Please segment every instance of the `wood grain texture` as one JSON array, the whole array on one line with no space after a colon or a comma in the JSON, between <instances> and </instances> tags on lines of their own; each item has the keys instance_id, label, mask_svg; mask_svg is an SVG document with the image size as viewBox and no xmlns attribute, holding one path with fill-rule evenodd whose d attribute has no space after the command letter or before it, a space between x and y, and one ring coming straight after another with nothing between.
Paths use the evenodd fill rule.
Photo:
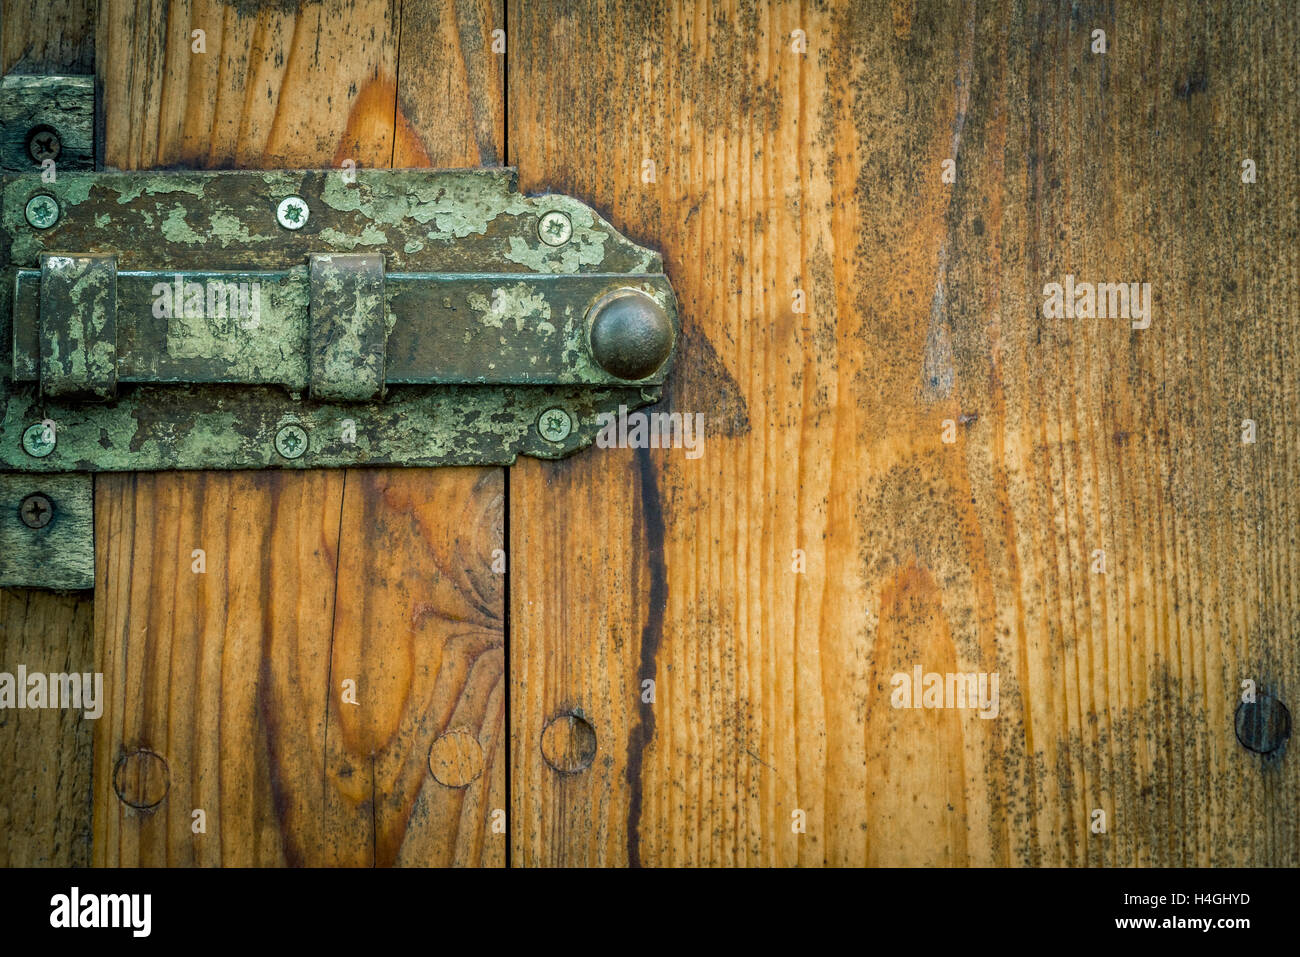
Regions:
<instances>
[{"instance_id":1,"label":"wood grain texture","mask_svg":"<svg viewBox=\"0 0 1300 957\"><path fill-rule=\"evenodd\" d=\"M405 616L410 637L402 647L415 662L425 661L403 688L389 685L389 695L420 703L398 735L384 752L376 769L402 782L404 789L377 806L377 860L404 865L506 865L509 835L494 816L507 810L505 599L504 565L505 479L502 469L431 469L358 472L354 506L345 499L345 515L373 516L392 525L389 536L358 529L352 539L369 543L359 560L371 564L370 574L362 577L368 599L353 629L336 626L336 637L402 634L390 608ZM502 26L501 2L402 3L396 91L396 130L391 165L398 168L491 165L503 151L504 100L501 94L501 56L489 56L492 29ZM443 745L456 738L467 751L457 779L434 774L435 745ZM408 819L438 823L404 831L397 825ZM385 707L396 713L395 699Z\"/></svg>"},{"instance_id":2,"label":"wood grain texture","mask_svg":"<svg viewBox=\"0 0 1300 957\"><path fill-rule=\"evenodd\" d=\"M106 165L127 170L174 163L196 168L213 167L282 168L326 165L346 141L348 153L359 165L387 167L392 156L395 103L394 85L398 28L395 5L388 0L341 0L292 8L281 5L229 4L214 0L140 0L103 0L97 20L97 73L104 87ZM204 53L194 53L197 29L203 31Z\"/></svg>"},{"instance_id":3,"label":"wood grain texture","mask_svg":"<svg viewBox=\"0 0 1300 957\"><path fill-rule=\"evenodd\" d=\"M504 13L502 0L423 0L401 4L401 33L398 51L400 112L410 126L414 142L406 146L400 140L393 164L398 167L427 165L442 168L501 165L504 149L505 100L504 96L505 54L492 52L495 39L504 43Z\"/></svg>"},{"instance_id":4,"label":"wood grain texture","mask_svg":"<svg viewBox=\"0 0 1300 957\"><path fill-rule=\"evenodd\" d=\"M94 0L0 0L0 73L47 74L86 74L92 72L94 57Z\"/></svg>"},{"instance_id":5,"label":"wood grain texture","mask_svg":"<svg viewBox=\"0 0 1300 957\"><path fill-rule=\"evenodd\" d=\"M327 716L338 707L338 692L329 684L338 561L343 472L159 473L99 476L96 503L97 542L96 638L107 690L107 707L95 730L95 864L103 866L254 865L350 863L370 852L372 834L333 828L326 812ZM165 762L165 799L157 803L157 790L132 783L135 793L150 792L155 801L123 800L118 765L145 750ZM204 811L206 831L196 834L194 810Z\"/></svg>"},{"instance_id":6,"label":"wood grain texture","mask_svg":"<svg viewBox=\"0 0 1300 957\"><path fill-rule=\"evenodd\" d=\"M0 866L85 866L91 858L91 792L93 721L72 710L0 710ZM62 594L26 589L0 589L0 671L12 674L22 664L32 673L94 673L93 610L90 592ZM91 6L84 0L4 0L0 5L0 73L84 73L89 71L93 49Z\"/></svg>"},{"instance_id":7,"label":"wood grain texture","mask_svg":"<svg viewBox=\"0 0 1300 957\"><path fill-rule=\"evenodd\" d=\"M355 675L362 707L340 707L331 717L329 744L330 792L352 800L339 803L338 812L360 815L355 825L364 830L373 814L375 864L384 865L436 866L506 863L505 834L491 832L493 810L505 808L505 654L503 638L503 578L492 571L493 551L503 549L503 481L500 469L447 469L432 474L424 470L350 470L344 502L342 540L345 544L339 568L339 592L353 597L349 605L338 605L330 671L336 684L344 676ZM481 754L467 787L449 786L431 774L430 755L435 741L460 731L476 739Z\"/></svg>"},{"instance_id":8,"label":"wood grain texture","mask_svg":"<svg viewBox=\"0 0 1300 957\"><path fill-rule=\"evenodd\" d=\"M0 767L3 771L3 785L0 789L0 867L86 866L91 856L91 788L93 720L85 718L85 711L68 709L15 710L0 710ZM26 589L0 589L0 672L16 675L20 665L30 674L94 673L93 612L89 592L62 594Z\"/></svg>"},{"instance_id":9,"label":"wood grain texture","mask_svg":"<svg viewBox=\"0 0 1300 957\"><path fill-rule=\"evenodd\" d=\"M118 696L96 742L96 863L109 864L502 865L507 836L491 829L492 811L505 808L504 581L491 567L503 543L503 473L499 470L445 470L105 476L98 487L97 520L103 530L96 633ZM482 40L459 32L460 44L424 49L422 67L409 82L398 70L398 5L370 0L270 8L212 3L129 4L112 1L99 13L99 64L107 111L107 163L122 167L175 163L191 166L302 167L354 161L361 167L477 163L481 151L455 156L445 146L462 127L500 129L501 101L463 89ZM445 733L464 746L466 783L441 784L431 771L431 750ZM161 772L154 755L167 764L168 797L151 810L144 808ZM430 105L459 89L455 130L437 128L451 116ZM491 8L474 7L459 14L467 23L492 22ZM449 4L435 17L415 17L412 34L452 16ZM206 574L191 572L192 548L208 551ZM207 811L207 834L192 834L192 809ZM191 30L206 30L206 54L191 53ZM166 31L151 29L166 7ZM112 785L125 779L130 803Z\"/></svg>"},{"instance_id":10,"label":"wood grain texture","mask_svg":"<svg viewBox=\"0 0 1300 957\"><path fill-rule=\"evenodd\" d=\"M665 406L707 416L706 452L599 450L559 463L521 462L510 481L513 849L520 864L830 864L1227 865L1300 863L1297 764L1286 748L1265 758L1238 745L1232 719L1245 678L1296 707L1297 657L1297 328L1296 11L1292 4L1041 5L903 2L812 7L795 3L588 3L512 5L508 144L524 188L567 191L597 205L630 237L660 246L682 305L686 331ZM1155 315L1147 330L1120 319L1045 319L1042 288L1069 275L1092 282L1151 282ZM920 665L927 672L998 672L1000 713L891 707L891 677ZM559 775L540 754L541 730L558 714L580 710L596 729L597 755L589 771ZM1106 30L1108 52L1090 52L1092 29ZM1258 164L1258 183L1241 182L1245 157ZM1258 423L1257 441L1242 444L1242 419ZM792 31L806 31L807 53L792 52ZM943 160L955 159L956 183L941 182ZM654 704L642 703L643 680L656 681ZM1094 810L1106 812L1106 833L1092 833Z\"/></svg>"}]
</instances>

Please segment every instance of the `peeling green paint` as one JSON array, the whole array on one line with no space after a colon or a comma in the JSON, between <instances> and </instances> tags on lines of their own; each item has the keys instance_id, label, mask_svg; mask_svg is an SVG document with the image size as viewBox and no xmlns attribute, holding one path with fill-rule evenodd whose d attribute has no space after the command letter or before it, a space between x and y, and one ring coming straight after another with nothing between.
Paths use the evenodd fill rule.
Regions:
<instances>
[{"instance_id":1,"label":"peeling green paint","mask_svg":"<svg viewBox=\"0 0 1300 957\"><path fill-rule=\"evenodd\" d=\"M168 241L192 244L200 244L206 241L189 224L186 220L186 211L181 208L173 208L161 225L161 232Z\"/></svg>"},{"instance_id":2,"label":"peeling green paint","mask_svg":"<svg viewBox=\"0 0 1300 957\"><path fill-rule=\"evenodd\" d=\"M11 395L0 423L0 470L47 472L224 468L228 469L342 467L365 465L435 466L448 465L510 465L521 454L545 458L561 458L593 442L599 413L645 405L648 393L635 388L595 389L579 386L529 388L456 386L431 389L408 387L394 389L386 401L374 403L295 401L278 388L250 387L236 391L217 387L179 388L137 387L130 402L73 406ZM57 447L47 458L33 459L21 450L20 437L25 426L48 417L56 423ZM575 431L561 444L548 443L536 434L535 423L542 410L563 407L575 420ZM301 425L310 435L310 452L299 459L283 460L273 448L277 429L290 421Z\"/></svg>"},{"instance_id":3,"label":"peeling green paint","mask_svg":"<svg viewBox=\"0 0 1300 957\"><path fill-rule=\"evenodd\" d=\"M116 272L112 256L49 256L44 257L40 295L42 321L39 327L39 370L44 391L51 396L89 396L100 399L112 397L116 389Z\"/></svg>"},{"instance_id":4,"label":"peeling green paint","mask_svg":"<svg viewBox=\"0 0 1300 957\"><path fill-rule=\"evenodd\" d=\"M212 237L218 237L223 244L228 244L248 246L267 243L272 241L271 235L255 234L250 230L246 221L229 212L214 212L209 219Z\"/></svg>"},{"instance_id":5,"label":"peeling green paint","mask_svg":"<svg viewBox=\"0 0 1300 957\"><path fill-rule=\"evenodd\" d=\"M352 183L339 170L234 172L62 173L53 185L31 175L5 177L0 222L11 254L4 283L13 303L13 334L0 343L0 370L14 369L19 382L0 371L0 470L64 471L408 465L510 464L520 454L554 459L592 443L598 413L655 402L667 365L647 388L610 377L590 357L586 314L593 301L619 287L634 286L657 298L677 324L676 306L657 253L631 243L590 208L568 196L521 196L512 169L435 171L358 170ZM40 256L67 251L116 257L114 353L106 352L108 308L94 283L69 285L66 329L42 351L37 349ZM189 285L211 283L259 282L259 314L254 318L187 308ZM48 394L44 357L58 370L93 383L116 373L116 398L91 404ZM36 460L20 450L23 429L48 417L57 423L58 445L50 456ZM59 223L41 232L26 225L22 206L35 192L49 192L62 206ZM538 414L555 406L570 412L576 427L562 444L546 442L535 431ZM548 210L564 211L574 227L567 243L553 248L537 238L538 221ZM309 434L308 454L288 461L275 451L275 431L292 421ZM312 213L302 230L288 231L276 223L275 207L287 195L302 196ZM319 277L308 270L312 255L323 255ZM345 254L369 256L374 265L361 266ZM159 307L168 298L180 300L180 310ZM181 294L155 292L179 281Z\"/></svg>"},{"instance_id":6,"label":"peeling green paint","mask_svg":"<svg viewBox=\"0 0 1300 957\"><path fill-rule=\"evenodd\" d=\"M381 247L389 243L389 237L381 230L373 226L365 226L358 235L352 235L336 229L329 228L321 230L319 235L324 245L330 248L342 250L353 250L360 246Z\"/></svg>"},{"instance_id":7,"label":"peeling green paint","mask_svg":"<svg viewBox=\"0 0 1300 957\"><path fill-rule=\"evenodd\" d=\"M158 195L176 192L185 192L202 199L205 192L205 182L173 178L165 173L143 173L133 182L118 189L116 199L117 205L125 205L143 195ZM88 193L80 197L76 202L82 202Z\"/></svg>"},{"instance_id":8,"label":"peeling green paint","mask_svg":"<svg viewBox=\"0 0 1300 957\"><path fill-rule=\"evenodd\" d=\"M485 325L500 329L508 317L512 320L516 331L522 331L530 319L538 330L550 334L554 334L554 326L550 323L551 309L544 295L534 286L523 281L508 287L499 286L492 289L491 301L480 292L471 293L467 298L468 304L479 313L479 320Z\"/></svg>"},{"instance_id":9,"label":"peeling green paint","mask_svg":"<svg viewBox=\"0 0 1300 957\"><path fill-rule=\"evenodd\" d=\"M382 256L374 254L325 254L311 257L309 344L310 387L314 398L357 401L377 398L383 393L385 382L385 355L387 339L386 304Z\"/></svg>"}]
</instances>

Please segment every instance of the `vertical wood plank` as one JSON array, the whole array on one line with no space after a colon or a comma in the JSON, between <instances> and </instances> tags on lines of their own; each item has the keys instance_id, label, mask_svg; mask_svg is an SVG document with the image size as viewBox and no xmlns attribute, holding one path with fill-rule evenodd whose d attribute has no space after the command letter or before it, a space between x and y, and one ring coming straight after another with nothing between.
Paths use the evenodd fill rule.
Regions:
<instances>
[{"instance_id":1,"label":"vertical wood plank","mask_svg":"<svg viewBox=\"0 0 1300 957\"><path fill-rule=\"evenodd\" d=\"M1294 759L1250 753L1235 740L1232 717L1247 677L1295 707L1294 515L1300 387L1295 383L1297 182L1294 155L1295 13L1286 3L1125 8L876 2L829 10L798 4L648 4L631 17L616 2L512 7L509 144L525 187L569 191L608 211L619 229L663 248L687 329L664 407L707 416L705 452L602 450L561 463L521 463L511 480L514 845L520 861L538 864L1295 864L1300 858ZM1151 282L1155 317L1147 330L1121 319L1046 319L1042 288L1069 275L1091 282ZM923 671L998 673L999 713L892 707L893 675ZM538 746L549 720L581 708L599 748L588 771L557 775ZM1269 171L1251 186L1240 182L1242 157ZM1109 52L1091 52L1092 29L1106 29ZM1242 419L1259 422L1260 439L1242 444ZM654 704L641 701L644 680L657 682Z\"/></svg>"},{"instance_id":2,"label":"vertical wood plank","mask_svg":"<svg viewBox=\"0 0 1300 957\"><path fill-rule=\"evenodd\" d=\"M324 803L330 633L334 618L342 471L304 473L149 473L99 476L97 491L97 539L102 545L97 569L96 632L108 700L95 741L95 864L102 866L259 866L333 863L332 842L353 845L371 836L331 831ZM206 830L196 832L200 810Z\"/></svg>"},{"instance_id":3,"label":"vertical wood plank","mask_svg":"<svg viewBox=\"0 0 1300 957\"><path fill-rule=\"evenodd\" d=\"M496 40L504 44L504 13L502 0L425 0L403 5L401 39L398 53L400 70L398 95L401 113L412 129L413 143L399 142L393 165L400 167L427 165L442 168L501 165L504 154L505 101L504 97L505 53L492 49Z\"/></svg>"},{"instance_id":4,"label":"vertical wood plank","mask_svg":"<svg viewBox=\"0 0 1300 957\"><path fill-rule=\"evenodd\" d=\"M350 471L345 498L341 588L358 599L341 606L335 630L334 674L357 671L378 704L365 716L339 711L338 740L355 756L372 755L376 864L503 866L507 860L507 835L495 814L506 810L505 620L504 569L504 470L459 469ZM394 167L461 167L492 163L502 152L501 57L490 54L491 30L503 22L500 2L432 2L403 5L396 86L396 125L391 163Z\"/></svg>"},{"instance_id":5,"label":"vertical wood plank","mask_svg":"<svg viewBox=\"0 0 1300 957\"><path fill-rule=\"evenodd\" d=\"M502 547L502 472L469 469L106 476L97 486L97 521L103 529L96 625L101 657L116 689L112 722L103 722L96 743L96 862L108 864L406 865L505 863L505 835L490 833L491 811L505 806L503 600L501 576L492 573L493 551ZM423 54L422 72L410 84L398 73L399 45L420 42L420 17L409 35L398 24L396 4L372 0L259 10L204 1L166 4L166 31L151 29L163 9L106 0L99 21L109 165L321 166L351 158L359 166L424 165L427 144L442 144L444 116L428 104L485 66L466 67L479 39ZM500 101L462 89L466 121L500 126ZM192 548L207 550L207 572L191 571ZM430 119L417 126L399 104L416 103ZM192 811L207 811L207 834L192 833ZM206 53L192 53L192 30L205 30ZM151 807L163 779L167 797Z\"/></svg>"},{"instance_id":6,"label":"vertical wood plank","mask_svg":"<svg viewBox=\"0 0 1300 957\"><path fill-rule=\"evenodd\" d=\"M500 469L457 469L434 472L391 470L350 470L344 500L339 592L353 600L338 603L331 660L332 683L351 677L356 681L358 706L336 703L330 714L328 769L338 805L327 809L331 815L358 815L365 819L339 830L374 828L374 862L379 865L505 864L505 836L491 834L491 811L504 807L504 661L502 576L492 572L493 551L503 548L503 495ZM455 769L442 769L443 754L460 739L465 743Z\"/></svg>"},{"instance_id":7,"label":"vertical wood plank","mask_svg":"<svg viewBox=\"0 0 1300 957\"><path fill-rule=\"evenodd\" d=\"M72 710L16 711L0 710L0 768L4 768L4 784L0 791L0 866L85 866L91 853L91 788L93 721ZM0 589L0 671L14 675L21 664L30 672L94 674L96 669L92 629L93 609L90 593L57 594L33 589ZM93 61L92 7L84 0L3 0L0 5L0 73L88 73Z\"/></svg>"},{"instance_id":8,"label":"vertical wood plank","mask_svg":"<svg viewBox=\"0 0 1300 957\"><path fill-rule=\"evenodd\" d=\"M65 709L20 710L8 708L0 712L0 766L5 772L0 794L0 867L83 866L89 864L91 844L91 790L93 718L87 718L85 710ZM0 589L0 671L16 678L20 665L30 674L93 674L95 670L92 634L92 605L87 593L57 594L29 589Z\"/></svg>"},{"instance_id":9,"label":"vertical wood plank","mask_svg":"<svg viewBox=\"0 0 1300 957\"><path fill-rule=\"evenodd\" d=\"M349 154L360 165L387 166L392 154L397 38L396 5L389 0L342 0L299 7L232 5L216 0L145 0L127 5L122 0L100 0L96 69L104 88L106 164L127 170L176 163L192 167L285 168L328 164L345 137L350 137ZM203 53L196 52L201 30Z\"/></svg>"}]
</instances>

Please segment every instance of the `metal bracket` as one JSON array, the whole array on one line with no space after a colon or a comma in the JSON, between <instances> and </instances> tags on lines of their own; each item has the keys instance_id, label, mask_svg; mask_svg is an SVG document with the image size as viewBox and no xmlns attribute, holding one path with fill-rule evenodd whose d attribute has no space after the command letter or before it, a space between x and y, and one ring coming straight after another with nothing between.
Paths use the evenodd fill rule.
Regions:
<instances>
[{"instance_id":1,"label":"metal bracket","mask_svg":"<svg viewBox=\"0 0 1300 957\"><path fill-rule=\"evenodd\" d=\"M680 334L676 303L657 253L629 242L591 208L565 195L522 196L513 170L401 170L66 172L60 166L55 177L36 172L0 177L0 472L12 472L1 486L0 585L93 587L93 560L51 575L52 552L13 547L11 539L50 539L64 510L49 475L97 471L513 464L518 454L558 459L592 443L606 416L657 401ZM20 505L34 493L49 499L56 520L35 528L22 521ZM0 91L0 115L34 117L61 134L51 110L5 108L9 77ZM0 143L29 141L7 127Z\"/></svg>"}]
</instances>

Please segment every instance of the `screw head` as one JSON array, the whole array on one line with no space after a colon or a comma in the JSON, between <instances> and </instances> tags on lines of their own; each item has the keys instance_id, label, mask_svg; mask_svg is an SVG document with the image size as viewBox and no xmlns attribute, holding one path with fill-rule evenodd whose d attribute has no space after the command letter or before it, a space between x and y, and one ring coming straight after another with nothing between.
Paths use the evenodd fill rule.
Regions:
<instances>
[{"instance_id":1,"label":"screw head","mask_svg":"<svg viewBox=\"0 0 1300 957\"><path fill-rule=\"evenodd\" d=\"M560 246L564 244L572 237L572 225L568 216L560 211L551 211L544 214L538 222L538 237L546 244L552 246Z\"/></svg>"},{"instance_id":2,"label":"screw head","mask_svg":"<svg viewBox=\"0 0 1300 957\"><path fill-rule=\"evenodd\" d=\"M45 423L38 423L30 426L24 431L22 438L22 446L29 455L39 458L46 457L54 451L57 441L53 426Z\"/></svg>"},{"instance_id":3,"label":"screw head","mask_svg":"<svg viewBox=\"0 0 1300 957\"><path fill-rule=\"evenodd\" d=\"M290 424L279 429L275 438L275 447L278 453L285 459L298 459L308 450L308 436L306 430L295 424Z\"/></svg>"},{"instance_id":4,"label":"screw head","mask_svg":"<svg viewBox=\"0 0 1300 957\"><path fill-rule=\"evenodd\" d=\"M565 410L558 408L551 408L541 413L537 424L538 430L542 437L551 442L562 442L570 435L573 425L571 417Z\"/></svg>"},{"instance_id":5,"label":"screw head","mask_svg":"<svg viewBox=\"0 0 1300 957\"><path fill-rule=\"evenodd\" d=\"M25 212L27 222L32 226L39 229L49 228L55 224L59 217L59 205L55 199L47 194L39 194L30 198L26 205Z\"/></svg>"},{"instance_id":6,"label":"screw head","mask_svg":"<svg viewBox=\"0 0 1300 957\"><path fill-rule=\"evenodd\" d=\"M40 493L33 493L24 498L19 507L19 516L24 525L32 529L39 529L48 525L53 516L54 509L53 504L48 497Z\"/></svg>"},{"instance_id":7,"label":"screw head","mask_svg":"<svg viewBox=\"0 0 1300 957\"><path fill-rule=\"evenodd\" d=\"M47 159L57 159L61 152L61 141L56 131L48 127L37 127L30 131L27 142L28 155L37 165Z\"/></svg>"},{"instance_id":8,"label":"screw head","mask_svg":"<svg viewBox=\"0 0 1300 957\"><path fill-rule=\"evenodd\" d=\"M643 379L659 369L671 353L674 340L674 330L667 314L658 301L641 290L628 288L617 290L600 298L590 309L590 343L592 354L600 366L613 376L629 380Z\"/></svg>"},{"instance_id":9,"label":"screw head","mask_svg":"<svg viewBox=\"0 0 1300 957\"><path fill-rule=\"evenodd\" d=\"M300 229L305 225L309 217L309 207L304 199L295 195L283 199L277 207L277 220L282 227L292 230Z\"/></svg>"}]
</instances>

